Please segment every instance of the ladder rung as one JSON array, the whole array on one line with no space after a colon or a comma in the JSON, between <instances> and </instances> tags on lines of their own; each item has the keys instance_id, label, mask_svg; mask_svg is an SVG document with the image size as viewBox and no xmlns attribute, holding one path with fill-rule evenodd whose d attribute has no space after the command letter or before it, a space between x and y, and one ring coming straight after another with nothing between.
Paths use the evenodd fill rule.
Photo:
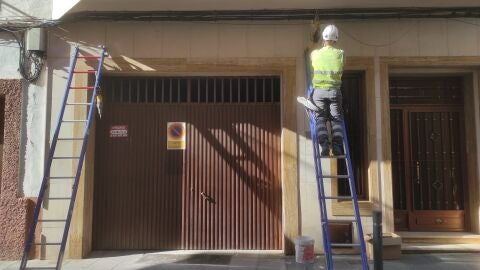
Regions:
<instances>
[{"instance_id":1,"label":"ladder rung","mask_svg":"<svg viewBox=\"0 0 480 270\"><path fill-rule=\"evenodd\" d=\"M87 122L87 120L72 120L68 119L70 120L62 120L62 122Z\"/></svg>"},{"instance_id":2,"label":"ladder rung","mask_svg":"<svg viewBox=\"0 0 480 270\"><path fill-rule=\"evenodd\" d=\"M331 199L335 200L333 199L347 200L351 200L354 198L350 196L327 196L323 198L326 199Z\"/></svg>"},{"instance_id":3,"label":"ladder rung","mask_svg":"<svg viewBox=\"0 0 480 270\"><path fill-rule=\"evenodd\" d=\"M332 219L327 221L329 222L327 223L342 223L353 222L357 222L356 220L348 219Z\"/></svg>"},{"instance_id":4,"label":"ladder rung","mask_svg":"<svg viewBox=\"0 0 480 270\"><path fill-rule=\"evenodd\" d=\"M54 177L49 177L49 179L75 179L75 177L69 176L64 176L66 177L62 176L52 176Z\"/></svg>"},{"instance_id":5,"label":"ladder rung","mask_svg":"<svg viewBox=\"0 0 480 270\"><path fill-rule=\"evenodd\" d=\"M81 157L54 157L51 159L59 159L61 160L64 159L62 160L67 159L78 159Z\"/></svg>"},{"instance_id":6,"label":"ladder rung","mask_svg":"<svg viewBox=\"0 0 480 270\"><path fill-rule=\"evenodd\" d=\"M37 270L44 269L55 269L55 270L58 268L51 266L53 267L36 267L32 266L34 267L27 267L23 269L30 270L34 270L39 269Z\"/></svg>"},{"instance_id":7,"label":"ladder rung","mask_svg":"<svg viewBox=\"0 0 480 270\"><path fill-rule=\"evenodd\" d=\"M61 243L32 243L35 245L61 245Z\"/></svg>"},{"instance_id":8,"label":"ladder rung","mask_svg":"<svg viewBox=\"0 0 480 270\"><path fill-rule=\"evenodd\" d=\"M347 179L349 178L348 175L324 175L321 177L326 178L334 178L343 179Z\"/></svg>"},{"instance_id":9,"label":"ladder rung","mask_svg":"<svg viewBox=\"0 0 480 270\"><path fill-rule=\"evenodd\" d=\"M320 156L321 159L345 159L346 157L345 155L342 155L338 156Z\"/></svg>"},{"instance_id":10,"label":"ladder rung","mask_svg":"<svg viewBox=\"0 0 480 270\"><path fill-rule=\"evenodd\" d=\"M349 244L345 243L333 243L332 242L331 247L356 247L360 246L360 244L348 243Z\"/></svg>"},{"instance_id":11,"label":"ladder rung","mask_svg":"<svg viewBox=\"0 0 480 270\"><path fill-rule=\"evenodd\" d=\"M83 70L79 71L75 71L72 73L85 74L91 74L96 73L96 70L90 70L84 71L86 70Z\"/></svg>"},{"instance_id":12,"label":"ladder rung","mask_svg":"<svg viewBox=\"0 0 480 270\"><path fill-rule=\"evenodd\" d=\"M77 56L77 58L82 59L98 59L101 57L99 56Z\"/></svg>"},{"instance_id":13,"label":"ladder rung","mask_svg":"<svg viewBox=\"0 0 480 270\"><path fill-rule=\"evenodd\" d=\"M59 138L56 140L63 140L61 141L66 140L83 140L83 138L75 138L71 137L73 138Z\"/></svg>"},{"instance_id":14,"label":"ladder rung","mask_svg":"<svg viewBox=\"0 0 480 270\"><path fill-rule=\"evenodd\" d=\"M46 199L50 200L69 200L72 198L70 197L50 197Z\"/></svg>"},{"instance_id":15,"label":"ladder rung","mask_svg":"<svg viewBox=\"0 0 480 270\"><path fill-rule=\"evenodd\" d=\"M90 90L94 89L94 86L81 86L79 87L70 87L70 89L83 89Z\"/></svg>"},{"instance_id":16,"label":"ladder rung","mask_svg":"<svg viewBox=\"0 0 480 270\"><path fill-rule=\"evenodd\" d=\"M38 222L66 222L66 220L54 220L56 219L47 220L39 219Z\"/></svg>"},{"instance_id":17,"label":"ladder rung","mask_svg":"<svg viewBox=\"0 0 480 270\"><path fill-rule=\"evenodd\" d=\"M88 106L92 104L90 103L66 103L66 105L75 106L83 106L81 105Z\"/></svg>"}]
</instances>

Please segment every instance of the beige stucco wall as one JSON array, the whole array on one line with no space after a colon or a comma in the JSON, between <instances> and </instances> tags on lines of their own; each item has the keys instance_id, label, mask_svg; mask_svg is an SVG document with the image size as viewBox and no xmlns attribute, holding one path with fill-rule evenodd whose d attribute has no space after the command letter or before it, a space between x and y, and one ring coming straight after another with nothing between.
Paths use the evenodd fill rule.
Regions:
<instances>
[{"instance_id":1,"label":"beige stucco wall","mask_svg":"<svg viewBox=\"0 0 480 270\"><path fill-rule=\"evenodd\" d=\"M249 58L269 58L292 57L297 59L296 86L294 90L297 95L303 95L305 87L304 75L303 51L309 44L310 24L301 22L284 22L257 23L239 22L217 23L188 23L154 22L150 23L118 22L93 22L68 25L53 29L49 32L48 55L48 85L52 87L51 101L52 109L50 129L54 128L59 103L66 79L71 45L78 43L84 48L94 49L100 45L105 45L112 57L122 57L131 63L133 69L144 69L155 74L153 69L134 59L140 58L180 58L194 61L225 59L239 60ZM402 20L350 21L337 23L341 31L339 46L345 49L347 56L480 56L480 20L465 19L466 23L455 20L439 19L437 20ZM311 143L305 136L307 125L302 108L298 107L297 113L299 189L300 229L301 233L313 236L317 242L317 249L321 250L321 236L316 188L314 177ZM376 108L377 120L381 115L380 83L375 83L374 94L377 101ZM368 131L377 135L377 142L381 153L382 138L381 132ZM365 232L370 232L371 222L367 216L364 220ZM65 146L61 151L67 154L73 146ZM375 78L379 80L379 65L376 65ZM67 171L71 169L70 164L60 168ZM378 131L381 124L379 120L376 123ZM331 190L327 184L326 190Z\"/></svg>"},{"instance_id":2,"label":"beige stucco wall","mask_svg":"<svg viewBox=\"0 0 480 270\"><path fill-rule=\"evenodd\" d=\"M260 23L238 22L213 23L207 22L188 23L158 22L146 23L124 22L90 22L63 26L51 31L49 46L49 58L66 57L65 42L59 42L55 36L89 46L106 45L112 55L122 55L141 58L147 57L170 58L182 57L193 58L258 57L280 57L291 56L300 57L306 45L311 27L309 22L280 22ZM336 23L340 29L339 46L346 50L348 56L470 56L480 55L480 19L419 19L413 20L345 21Z\"/></svg>"},{"instance_id":3,"label":"beige stucco wall","mask_svg":"<svg viewBox=\"0 0 480 270\"><path fill-rule=\"evenodd\" d=\"M0 22L4 21L13 20L13 21L20 20L26 20L30 16L42 19L50 19L52 7L51 0L5 0L0 2Z\"/></svg>"}]
</instances>

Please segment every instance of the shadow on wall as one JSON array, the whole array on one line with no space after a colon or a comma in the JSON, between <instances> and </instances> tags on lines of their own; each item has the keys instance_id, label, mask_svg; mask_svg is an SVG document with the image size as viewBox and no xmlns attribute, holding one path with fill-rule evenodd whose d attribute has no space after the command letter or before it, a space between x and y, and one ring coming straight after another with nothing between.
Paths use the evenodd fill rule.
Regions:
<instances>
[{"instance_id":1,"label":"shadow on wall","mask_svg":"<svg viewBox=\"0 0 480 270\"><path fill-rule=\"evenodd\" d=\"M2 17L13 17L16 19L26 19L23 17L33 18L35 18L34 17L27 13L10 4L0 0L0 12L2 15Z\"/></svg>"},{"instance_id":2,"label":"shadow on wall","mask_svg":"<svg viewBox=\"0 0 480 270\"><path fill-rule=\"evenodd\" d=\"M0 47L19 48L17 41L11 33L5 32L0 32Z\"/></svg>"}]
</instances>

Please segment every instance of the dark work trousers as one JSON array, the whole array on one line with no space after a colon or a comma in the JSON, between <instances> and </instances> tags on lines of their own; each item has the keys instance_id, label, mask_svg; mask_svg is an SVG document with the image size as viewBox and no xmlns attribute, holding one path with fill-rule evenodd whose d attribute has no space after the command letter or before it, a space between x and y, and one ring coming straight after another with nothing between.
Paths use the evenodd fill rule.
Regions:
<instances>
[{"instance_id":1,"label":"dark work trousers","mask_svg":"<svg viewBox=\"0 0 480 270\"><path fill-rule=\"evenodd\" d=\"M315 88L312 95L312 102L320 109L315 112L317 130L316 130L319 142L322 148L322 150L329 149L328 131L326 125L327 120L331 120L332 132L332 144L342 145L343 139L342 127L343 123L342 95L340 89L332 88L322 89L324 88Z\"/></svg>"}]
</instances>

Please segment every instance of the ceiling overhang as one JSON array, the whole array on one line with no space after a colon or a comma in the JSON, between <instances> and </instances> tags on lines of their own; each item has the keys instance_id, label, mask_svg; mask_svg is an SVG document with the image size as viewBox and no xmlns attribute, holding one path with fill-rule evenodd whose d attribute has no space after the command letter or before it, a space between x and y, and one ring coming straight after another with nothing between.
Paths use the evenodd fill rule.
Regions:
<instances>
[{"instance_id":1,"label":"ceiling overhang","mask_svg":"<svg viewBox=\"0 0 480 270\"><path fill-rule=\"evenodd\" d=\"M148 21L152 20L163 21L208 21L231 20L309 20L314 18L330 20L345 19L398 18L434 18L457 17L480 17L480 3L476 0L376 0L247 0L159 0L54 0L53 14L58 6L59 10L53 18L65 21L92 20L125 20Z\"/></svg>"},{"instance_id":2,"label":"ceiling overhang","mask_svg":"<svg viewBox=\"0 0 480 270\"><path fill-rule=\"evenodd\" d=\"M215 10L219 11L234 10L267 10L290 9L317 9L322 10L326 9L375 8L401 8L408 7L412 8L433 7L480 7L479 0L373 0L270 0L177 0L173 1L169 0L88 0L80 0L68 13L73 13L89 11L189 11L198 11Z\"/></svg>"},{"instance_id":3,"label":"ceiling overhang","mask_svg":"<svg viewBox=\"0 0 480 270\"><path fill-rule=\"evenodd\" d=\"M69 14L64 17L63 21L103 20L118 21L206 21L245 20L255 20L259 21L266 20L335 20L358 19L380 19L403 18L453 18L466 17L480 18L480 7L469 8L461 7L453 8L372 8L368 9L364 8L360 9L351 8L347 9L327 9L321 10L317 9L263 10L224 10L188 11L87 11Z\"/></svg>"}]
</instances>

